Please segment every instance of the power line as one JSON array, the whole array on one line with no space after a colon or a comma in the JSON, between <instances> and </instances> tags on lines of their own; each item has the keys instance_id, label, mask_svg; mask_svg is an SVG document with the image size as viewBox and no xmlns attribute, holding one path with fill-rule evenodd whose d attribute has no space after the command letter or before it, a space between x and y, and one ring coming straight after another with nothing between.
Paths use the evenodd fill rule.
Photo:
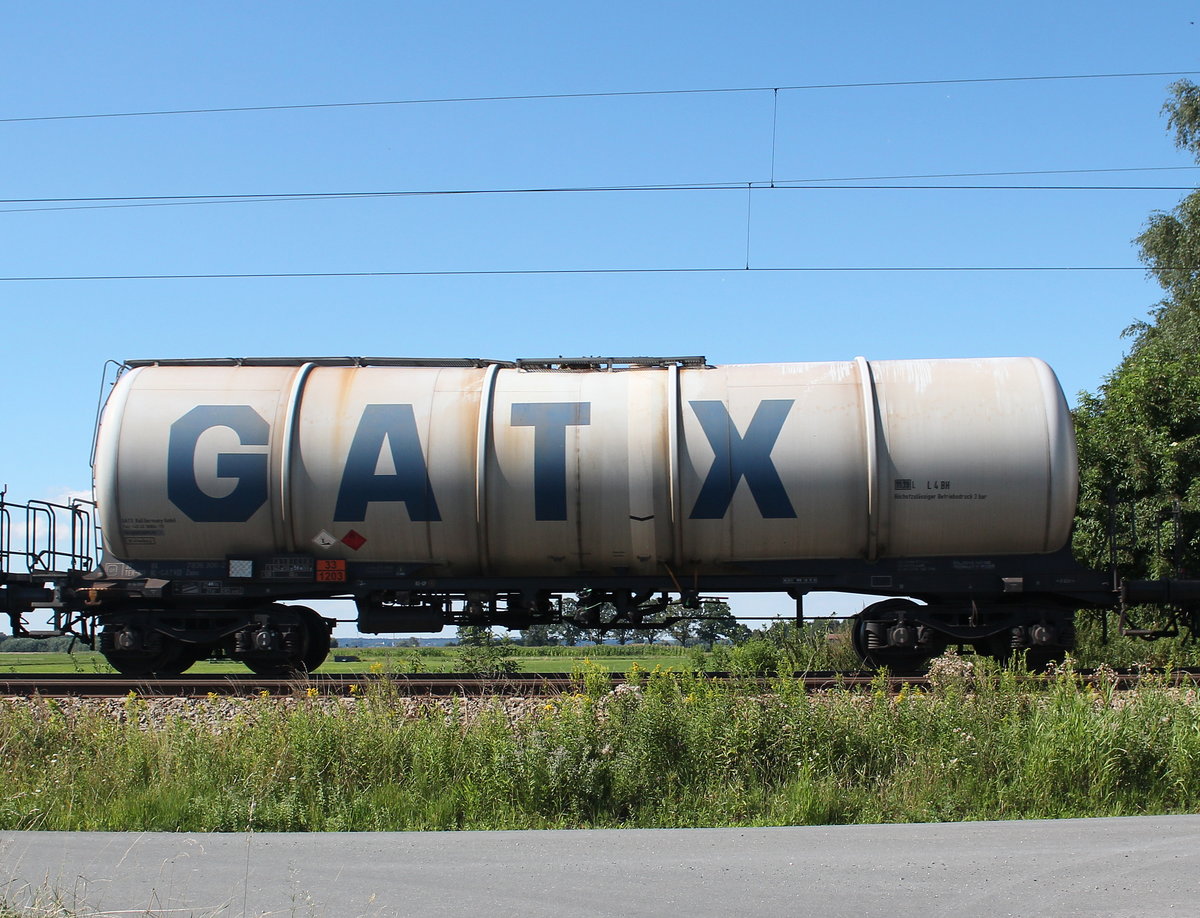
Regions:
<instances>
[{"instance_id":1,"label":"power line","mask_svg":"<svg viewBox=\"0 0 1200 918\"><path fill-rule=\"evenodd\" d=\"M813 186L805 183L834 181L811 179L807 180L757 181L599 186L405 190L346 192L301 192L287 193L125 196L1 199L0 204L109 203L123 202L138 203L225 201L229 202L344 199L380 197L417 197L640 192L703 191L743 191L748 187L758 190L788 190L811 191L834 190L924 190L1115 191L1194 191L1193 185L1069 185L935 184L841 185L824 184Z\"/></svg>"},{"instance_id":2,"label":"power line","mask_svg":"<svg viewBox=\"0 0 1200 918\"><path fill-rule=\"evenodd\" d=\"M1140 167L1121 169L1053 170L1011 172L949 173L922 175L777 180L773 182L735 182L471 189L387 190L347 192L290 192L251 194L162 195L0 199L0 205L44 205L33 207L5 207L0 213L6 213L217 204L341 200L365 198L602 193L771 190L817 191L830 190L903 190L1028 191L1193 191L1192 185L1041 185L981 184L891 185L829 184L835 182L862 182L886 179L951 178L1084 174L1151 171L1200 168L1196 166Z\"/></svg>"},{"instance_id":3,"label":"power line","mask_svg":"<svg viewBox=\"0 0 1200 918\"><path fill-rule=\"evenodd\" d=\"M50 121L250 112L421 105L655 96L799 91L1008 83L1190 76L1200 72L1181 70L1153 72L1053 75L928 80L914 80L811 84L772 87L768 86L619 91L452 97L250 106L92 113L0 118L0 123L21 123Z\"/></svg>"},{"instance_id":4,"label":"power line","mask_svg":"<svg viewBox=\"0 0 1200 918\"><path fill-rule=\"evenodd\" d=\"M781 181L789 183L851 181L882 181L916 179L953 178L971 178L1017 176L1088 174L1168 171L1200 169L1200 165L1179 165L1175 166L1103 168L1048 170L1035 170L915 174L816 178L812 179L789 179Z\"/></svg>"},{"instance_id":5,"label":"power line","mask_svg":"<svg viewBox=\"0 0 1200 918\"><path fill-rule=\"evenodd\" d=\"M974 184L970 185L956 184L916 185L912 184L898 185L807 185L785 184L776 182L774 186L769 186L764 183L754 183L755 187L766 190L783 190L810 191L833 190L896 190L947 191L960 190L983 191L1194 191L1196 186L1188 185L1179 186L1125 185L1032 185Z\"/></svg>"},{"instance_id":6,"label":"power line","mask_svg":"<svg viewBox=\"0 0 1200 918\"><path fill-rule=\"evenodd\" d=\"M899 273L1006 272L1102 272L1147 271L1144 266L975 266L820 266L624 268L513 269L501 270L423 270L401 271L241 273L94 275L17 276L0 276L0 282L134 281L161 280L264 279L290 279L505 276L678 274L751 273Z\"/></svg>"}]
</instances>

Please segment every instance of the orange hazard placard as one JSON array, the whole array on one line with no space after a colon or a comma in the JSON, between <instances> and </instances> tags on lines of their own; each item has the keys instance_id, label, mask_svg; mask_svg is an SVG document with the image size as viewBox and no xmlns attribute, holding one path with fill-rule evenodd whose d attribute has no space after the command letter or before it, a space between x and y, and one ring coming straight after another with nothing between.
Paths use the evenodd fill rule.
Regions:
<instances>
[{"instance_id":1,"label":"orange hazard placard","mask_svg":"<svg viewBox=\"0 0 1200 918\"><path fill-rule=\"evenodd\" d=\"M344 582L347 578L345 560L318 560L316 562L316 581L321 582Z\"/></svg>"}]
</instances>

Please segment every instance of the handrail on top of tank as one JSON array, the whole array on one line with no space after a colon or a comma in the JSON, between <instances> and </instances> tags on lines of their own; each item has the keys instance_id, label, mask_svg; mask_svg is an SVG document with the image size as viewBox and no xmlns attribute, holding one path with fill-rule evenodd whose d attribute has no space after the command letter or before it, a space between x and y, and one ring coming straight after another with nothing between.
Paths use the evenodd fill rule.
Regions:
<instances>
[{"instance_id":1,"label":"handrail on top of tank","mask_svg":"<svg viewBox=\"0 0 1200 918\"><path fill-rule=\"evenodd\" d=\"M493 365L508 367L516 366L515 362L477 358L349 357L253 357L129 359L123 362L126 368L149 367L176 367L199 366L228 367L295 367L307 364L324 367L429 367L452 368L483 368Z\"/></svg>"},{"instance_id":2,"label":"handrail on top of tank","mask_svg":"<svg viewBox=\"0 0 1200 918\"><path fill-rule=\"evenodd\" d=\"M566 358L561 356L554 358L518 358L515 362L516 368L524 370L613 370L621 368L666 368L674 366L684 368L709 368L706 356L654 357L604 357L590 356Z\"/></svg>"},{"instance_id":3,"label":"handrail on top of tank","mask_svg":"<svg viewBox=\"0 0 1200 918\"><path fill-rule=\"evenodd\" d=\"M512 361L478 358L356 357L232 357L128 359L122 362L123 368L208 366L217 367L294 367L309 364L324 367L403 367L482 368L493 366L531 370L580 370L632 368L665 368L671 366L686 368L706 368L710 367L704 355L689 356L647 356L625 357L601 356L521 358Z\"/></svg>"}]
</instances>

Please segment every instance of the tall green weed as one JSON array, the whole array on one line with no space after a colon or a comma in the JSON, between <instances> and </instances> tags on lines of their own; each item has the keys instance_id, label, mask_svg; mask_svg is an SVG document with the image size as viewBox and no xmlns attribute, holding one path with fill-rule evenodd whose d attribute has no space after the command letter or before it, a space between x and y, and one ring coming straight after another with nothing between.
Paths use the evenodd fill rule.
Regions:
<instances>
[{"instance_id":1,"label":"tall green weed","mask_svg":"<svg viewBox=\"0 0 1200 918\"><path fill-rule=\"evenodd\" d=\"M383 830L764 825L1094 816L1197 811L1200 806L1200 707L1195 690L1174 688L1165 678L1150 678L1134 691L1116 692L1111 679L1085 681L1069 666L1041 679L983 660L939 660L932 689L892 692L882 678L867 690L843 688L810 695L792 678L721 683L699 674L636 670L618 686L583 668L577 692L543 700L429 703L415 708L384 681L337 707L320 698L224 700L196 700L211 716L151 720L152 703L131 696L117 717L65 709L52 700L0 705L0 761L7 779L0 795L0 829L211 831Z\"/></svg>"}]
</instances>

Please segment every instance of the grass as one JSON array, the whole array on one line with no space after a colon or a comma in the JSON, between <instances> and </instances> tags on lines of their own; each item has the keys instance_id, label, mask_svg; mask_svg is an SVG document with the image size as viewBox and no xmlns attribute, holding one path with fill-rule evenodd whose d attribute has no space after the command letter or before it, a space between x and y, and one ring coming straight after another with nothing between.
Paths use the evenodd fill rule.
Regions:
<instances>
[{"instance_id":1,"label":"grass","mask_svg":"<svg viewBox=\"0 0 1200 918\"><path fill-rule=\"evenodd\" d=\"M504 655L516 659L519 673L568 672L583 658L596 658L613 672L625 672L635 663L645 669L662 668L686 669L690 667L689 657L683 649L664 646L636 645L620 648L623 654L603 653L604 647L533 648L499 645ZM457 671L461 669L459 648L338 648L331 651L329 658L316 672L321 674L370 672L373 664L382 665L386 672ZM70 654L54 652L0 653L0 673L107 673L112 671L101 654L83 649ZM243 674L248 672L245 666L235 661L201 661L189 669L189 673ZM346 655L358 657L356 662L335 662L334 656ZM570 651L566 653L546 653L550 650Z\"/></svg>"},{"instance_id":2,"label":"grass","mask_svg":"<svg viewBox=\"0 0 1200 918\"><path fill-rule=\"evenodd\" d=\"M930 692L841 691L809 696L791 680L780 681L769 696L753 685L714 683L700 675L634 672L616 693L581 672L579 693L513 710L500 704L431 706L407 715L384 681L343 709L301 696L288 706L266 699L245 699L231 720L224 700L209 700L215 715L203 724L177 717L147 729L145 701L129 698L122 717L68 713L52 700L9 706L0 717L0 761L7 779L0 795L0 828L7 830L260 831L736 826L1104 816L1197 811L1200 806L1200 703L1194 690L1182 691L1154 679L1130 694L1085 684L1069 671L1032 690L1012 671L986 667L983 675L965 675L970 663L949 658Z\"/></svg>"}]
</instances>

